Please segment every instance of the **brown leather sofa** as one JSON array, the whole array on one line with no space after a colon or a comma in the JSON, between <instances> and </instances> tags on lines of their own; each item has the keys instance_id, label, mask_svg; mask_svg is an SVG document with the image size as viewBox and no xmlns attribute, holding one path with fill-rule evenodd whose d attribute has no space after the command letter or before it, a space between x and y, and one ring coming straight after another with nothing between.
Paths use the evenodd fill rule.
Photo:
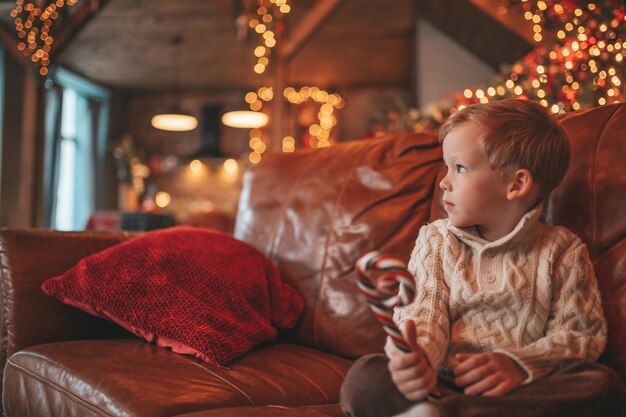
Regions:
<instances>
[{"instance_id":1,"label":"brown leather sofa","mask_svg":"<svg viewBox=\"0 0 626 417\"><path fill-rule=\"evenodd\" d=\"M354 357L382 349L384 336L358 292L354 280L354 262L361 254L376 248L407 259L420 226L443 215L437 183L442 174L441 152L434 135L405 134L347 143L329 149L270 156L246 175L234 234L267 254L307 301L304 314L296 328L273 343L262 345L225 368L211 367L199 361L141 341L112 324L62 304L41 292L40 285L46 279L66 271L83 257L131 237L127 234L94 232L64 233L30 230L3 230L0 234L1 289L2 293L0 359L4 365L3 398L5 414L10 417L89 416L165 417L254 416L341 416L337 395L343 378ZM626 105L612 105L568 116L562 121L572 137L572 162L566 178L547 203L546 221L567 226L586 240L597 272L610 329L609 345L601 359L626 379L626 221Z\"/></svg>"}]
</instances>

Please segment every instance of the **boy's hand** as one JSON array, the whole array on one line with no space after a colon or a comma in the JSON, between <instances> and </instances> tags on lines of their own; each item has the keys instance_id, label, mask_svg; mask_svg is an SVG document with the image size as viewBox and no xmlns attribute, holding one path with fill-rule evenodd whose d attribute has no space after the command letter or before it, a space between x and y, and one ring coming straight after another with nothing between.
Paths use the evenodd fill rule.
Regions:
<instances>
[{"instance_id":1,"label":"boy's hand","mask_svg":"<svg viewBox=\"0 0 626 417\"><path fill-rule=\"evenodd\" d=\"M415 401L421 400L434 390L437 384L437 379L436 374L430 365L426 356L416 343L415 326L411 320L407 320L402 326L401 330L405 338L411 346L412 352L406 353L399 351L390 359L388 366L393 381L399 390L408 400Z\"/></svg>"},{"instance_id":2,"label":"boy's hand","mask_svg":"<svg viewBox=\"0 0 626 417\"><path fill-rule=\"evenodd\" d=\"M465 388L463 392L467 395L497 396L506 394L521 385L527 376L526 372L513 360L505 354L493 352L486 352L475 354L462 353L455 356L461 362L454 370L455 377L454 381L457 386Z\"/></svg>"}]
</instances>

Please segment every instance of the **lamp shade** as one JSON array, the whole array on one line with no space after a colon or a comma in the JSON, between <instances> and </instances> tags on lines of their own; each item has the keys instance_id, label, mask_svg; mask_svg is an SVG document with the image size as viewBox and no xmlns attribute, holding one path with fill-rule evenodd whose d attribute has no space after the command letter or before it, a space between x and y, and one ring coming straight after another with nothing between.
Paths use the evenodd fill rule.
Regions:
<instances>
[{"instance_id":1,"label":"lamp shade","mask_svg":"<svg viewBox=\"0 0 626 417\"><path fill-rule=\"evenodd\" d=\"M230 127L241 128L259 128L264 126L269 122L269 118L266 113L251 111L232 111L224 114L221 119L223 124Z\"/></svg>"},{"instance_id":2,"label":"lamp shade","mask_svg":"<svg viewBox=\"0 0 626 417\"><path fill-rule=\"evenodd\" d=\"M166 113L154 115L151 120L151 125L157 129L169 131L189 131L194 129L197 127L198 123L197 119L193 116L180 113Z\"/></svg>"}]
</instances>

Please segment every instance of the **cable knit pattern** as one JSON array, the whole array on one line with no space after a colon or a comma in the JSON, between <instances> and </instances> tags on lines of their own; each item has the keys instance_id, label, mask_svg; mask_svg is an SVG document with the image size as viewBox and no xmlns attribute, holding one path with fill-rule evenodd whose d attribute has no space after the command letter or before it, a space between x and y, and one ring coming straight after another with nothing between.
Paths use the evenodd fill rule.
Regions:
<instances>
[{"instance_id":1,"label":"cable knit pattern","mask_svg":"<svg viewBox=\"0 0 626 417\"><path fill-rule=\"evenodd\" d=\"M412 304L395 310L394 319L399 325L408 318L415 321L418 342L435 368L443 364L455 366L454 354L461 352L477 352L494 351L506 354L527 371L528 377L524 384L548 374L558 360L566 358L582 358L595 361L602 352L606 343L607 326L603 314L600 296L593 268L585 245L576 235L564 228L540 223L541 206L525 215L511 233L491 243L477 235L475 228L460 229L450 225L447 219L438 220L421 229L408 266L410 272L415 276L418 295ZM388 355L392 355L395 349L388 339L385 349Z\"/></svg>"}]
</instances>

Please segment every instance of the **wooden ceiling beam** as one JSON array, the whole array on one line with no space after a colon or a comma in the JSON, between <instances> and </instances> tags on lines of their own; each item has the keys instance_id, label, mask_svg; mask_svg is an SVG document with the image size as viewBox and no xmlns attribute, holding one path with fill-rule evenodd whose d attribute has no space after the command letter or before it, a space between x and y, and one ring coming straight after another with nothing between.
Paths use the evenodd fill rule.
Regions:
<instances>
[{"instance_id":1,"label":"wooden ceiling beam","mask_svg":"<svg viewBox=\"0 0 626 417\"><path fill-rule=\"evenodd\" d=\"M68 22L64 26L62 30L57 34L51 48L51 56L57 56L63 49L89 21L94 17L97 12L109 2L109 0L88 0L80 3L79 9L74 12Z\"/></svg>"},{"instance_id":2,"label":"wooden ceiling beam","mask_svg":"<svg viewBox=\"0 0 626 417\"><path fill-rule=\"evenodd\" d=\"M467 1L501 24L509 30L525 41L530 45L537 45L533 38L533 22L526 20L521 12L513 11L502 14L498 11L502 4L500 0L469 0Z\"/></svg>"},{"instance_id":3,"label":"wooden ceiling beam","mask_svg":"<svg viewBox=\"0 0 626 417\"><path fill-rule=\"evenodd\" d=\"M470 51L490 66L496 71L499 71L501 64L514 62L529 52L536 44L532 38L522 37L520 33L528 23L521 13L510 11L506 26L500 19L496 19L492 13L498 13L498 0L447 0L418 0L419 16L427 21ZM518 24L523 25L519 31L513 31L512 26L516 26L516 16L523 21ZM477 2L482 2L482 7L477 6ZM529 30L532 36L532 25Z\"/></svg>"},{"instance_id":4,"label":"wooden ceiling beam","mask_svg":"<svg viewBox=\"0 0 626 417\"><path fill-rule=\"evenodd\" d=\"M337 8L341 5L344 0L318 0L315 4L300 20L288 39L283 39L278 47L277 54L280 58L289 60L310 40L313 35Z\"/></svg>"}]
</instances>

